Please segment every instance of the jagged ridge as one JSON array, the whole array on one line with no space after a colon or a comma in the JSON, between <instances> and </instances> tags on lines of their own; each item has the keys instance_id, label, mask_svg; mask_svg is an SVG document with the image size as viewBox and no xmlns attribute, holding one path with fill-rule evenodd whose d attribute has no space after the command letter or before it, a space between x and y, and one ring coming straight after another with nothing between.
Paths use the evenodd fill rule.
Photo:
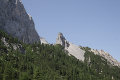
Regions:
<instances>
[{"instance_id":1,"label":"jagged ridge","mask_svg":"<svg viewBox=\"0 0 120 80\"><path fill-rule=\"evenodd\" d=\"M62 45L65 49L66 51L67 49L68 53L72 55L78 59L82 61L84 61L85 57L86 56L84 56L86 51L83 49L80 48L83 46L78 46L67 41L63 35L62 33L58 33L58 36L56 40L56 44L58 44ZM108 53L106 53L106 52L102 50L98 51L98 50L97 50L92 49L88 51L95 53L93 54L98 55L104 57L108 62L114 66L119 66L120 68L120 62L119 62L115 59Z\"/></svg>"},{"instance_id":2,"label":"jagged ridge","mask_svg":"<svg viewBox=\"0 0 120 80\"><path fill-rule=\"evenodd\" d=\"M71 43L66 40L62 33L59 33L57 39L56 40L56 44L58 44L62 45L65 49L66 50L67 50L69 54L74 56L78 59L82 61L84 61L84 55L85 51L83 51L83 50L79 48L80 47Z\"/></svg>"},{"instance_id":3,"label":"jagged ridge","mask_svg":"<svg viewBox=\"0 0 120 80\"><path fill-rule=\"evenodd\" d=\"M67 53L65 53L62 46L58 45L43 45L36 43L38 44L25 44L21 42L20 42L16 39L11 37L3 32L0 31L0 66L0 80L7 80L5 79L14 80L35 80L33 79L40 80L42 79L47 80L88 80L119 80L120 78L119 71L120 73L120 68L112 66L108 66L110 65L106 64L106 60L104 61L102 61L101 57L93 54L94 53L87 51L91 49L88 49L86 47L85 52L86 50L85 54L86 58L88 58L91 56L91 57L90 61L85 59L85 62L80 61L74 57L72 56L68 56ZM23 48L24 53L21 52L21 48ZM88 54L88 57L87 56L86 54ZM89 53L86 53L87 52ZM87 61L89 62L86 62Z\"/></svg>"}]
</instances>

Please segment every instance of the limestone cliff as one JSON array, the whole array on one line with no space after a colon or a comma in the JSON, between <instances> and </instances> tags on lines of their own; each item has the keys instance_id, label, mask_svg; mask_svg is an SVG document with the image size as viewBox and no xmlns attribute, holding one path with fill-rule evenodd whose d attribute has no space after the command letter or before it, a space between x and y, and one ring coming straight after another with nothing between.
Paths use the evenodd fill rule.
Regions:
<instances>
[{"instance_id":1,"label":"limestone cliff","mask_svg":"<svg viewBox=\"0 0 120 80\"><path fill-rule=\"evenodd\" d=\"M31 16L29 16L25 10L25 9L21 1L22 0L0 0L0 29L3 30L14 37L15 37L24 42L25 43L32 43L40 41L39 37L35 29L35 26Z\"/></svg>"},{"instance_id":2,"label":"limestone cliff","mask_svg":"<svg viewBox=\"0 0 120 80\"><path fill-rule=\"evenodd\" d=\"M59 32L57 39L56 40L56 44L58 44L62 45L65 49L66 50L67 50L69 54L73 56L82 61L84 61L84 55L85 51L81 49L80 48L80 47L67 41L61 32L60 34Z\"/></svg>"},{"instance_id":3,"label":"limestone cliff","mask_svg":"<svg viewBox=\"0 0 120 80\"><path fill-rule=\"evenodd\" d=\"M61 32L60 34L59 32L57 39L56 40L56 44L59 44L63 46L65 50L67 50L70 55L72 55L78 59L82 61L84 61L85 58L84 54L85 56L85 50L81 49L80 46L78 46L67 41ZM108 53L102 50L96 50L92 49L88 51L95 53L93 54L98 55L106 59L108 63L114 66L116 66L120 67L120 62L119 62L115 59Z\"/></svg>"}]
</instances>

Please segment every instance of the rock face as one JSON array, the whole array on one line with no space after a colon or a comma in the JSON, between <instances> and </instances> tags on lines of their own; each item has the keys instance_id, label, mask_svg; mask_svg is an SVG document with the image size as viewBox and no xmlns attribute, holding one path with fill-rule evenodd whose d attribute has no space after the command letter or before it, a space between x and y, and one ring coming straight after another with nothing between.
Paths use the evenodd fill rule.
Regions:
<instances>
[{"instance_id":1,"label":"rock face","mask_svg":"<svg viewBox=\"0 0 120 80\"><path fill-rule=\"evenodd\" d=\"M35 28L35 26L31 16L27 14L23 5L20 0L0 0L0 29L3 30L14 37L15 37L24 42L25 43L32 43L40 41L39 36L36 31Z\"/></svg>"},{"instance_id":2,"label":"rock face","mask_svg":"<svg viewBox=\"0 0 120 80\"><path fill-rule=\"evenodd\" d=\"M119 62L115 59L108 53L102 50L97 50L91 49L92 52L94 52L94 54L104 57L108 62L114 66L119 66L120 68L120 62Z\"/></svg>"},{"instance_id":3,"label":"rock face","mask_svg":"<svg viewBox=\"0 0 120 80\"><path fill-rule=\"evenodd\" d=\"M67 41L61 32L60 34L59 32L57 39L56 40L56 44L58 44L62 45L65 49L66 50L67 50L70 55L72 55L78 59L82 61L84 61L85 57L84 58L85 51L80 48L80 46L78 46ZM113 58L110 54L102 50L97 50L91 49L90 51L94 53L96 55L98 55L104 57L111 65L115 66L119 66L120 68L120 62L119 62Z\"/></svg>"},{"instance_id":4,"label":"rock face","mask_svg":"<svg viewBox=\"0 0 120 80\"><path fill-rule=\"evenodd\" d=\"M40 38L41 44L49 44L46 40L45 38L41 37Z\"/></svg>"},{"instance_id":5,"label":"rock face","mask_svg":"<svg viewBox=\"0 0 120 80\"><path fill-rule=\"evenodd\" d=\"M58 36L56 40L56 44L59 44L66 48L69 47L69 43L65 38L62 33L58 33Z\"/></svg>"},{"instance_id":6,"label":"rock face","mask_svg":"<svg viewBox=\"0 0 120 80\"><path fill-rule=\"evenodd\" d=\"M57 39L56 40L56 44L58 44L62 45L65 49L66 50L67 50L70 55L72 55L78 59L82 61L84 61L84 55L85 51L81 49L80 48L80 47L71 43L66 40L62 33L59 33Z\"/></svg>"}]
</instances>

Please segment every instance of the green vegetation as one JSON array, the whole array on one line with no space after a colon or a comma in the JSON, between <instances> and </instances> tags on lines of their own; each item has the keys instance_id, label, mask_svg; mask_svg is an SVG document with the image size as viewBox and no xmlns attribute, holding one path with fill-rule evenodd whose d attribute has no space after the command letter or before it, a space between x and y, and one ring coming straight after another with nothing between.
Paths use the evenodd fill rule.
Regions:
<instances>
[{"instance_id":1,"label":"green vegetation","mask_svg":"<svg viewBox=\"0 0 120 80\"><path fill-rule=\"evenodd\" d=\"M91 52L88 50L91 48L82 48L86 51L85 56L85 61L84 63L78 60L74 57L72 56L68 56L67 52L66 54L62 46L58 45L46 45L38 43L32 44L25 44L21 42L20 42L16 39L11 37L5 33L1 31L0 32L0 80L120 80L120 68L116 67L109 66L106 60L102 57L95 55ZM13 43L14 44L19 46L20 44L22 47L21 49L17 48L16 51L13 47ZM3 41L1 39L4 37L9 46L5 46ZM22 50L24 51L21 51Z\"/></svg>"}]
</instances>

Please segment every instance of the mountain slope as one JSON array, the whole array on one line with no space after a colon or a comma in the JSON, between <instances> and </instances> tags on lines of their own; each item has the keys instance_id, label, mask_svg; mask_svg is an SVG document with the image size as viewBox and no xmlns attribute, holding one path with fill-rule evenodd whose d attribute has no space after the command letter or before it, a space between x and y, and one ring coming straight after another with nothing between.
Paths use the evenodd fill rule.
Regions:
<instances>
[{"instance_id":1,"label":"mountain slope","mask_svg":"<svg viewBox=\"0 0 120 80\"><path fill-rule=\"evenodd\" d=\"M34 28L34 24L31 17L26 13L24 8L20 0L0 0L0 51L0 80L120 80L120 68L118 64L109 54L103 51L100 51L96 52L90 48L86 47L82 47L75 45L71 43L66 40L62 33L59 33L56 43L56 45L50 44L46 44L47 42L45 39L41 38L39 40L39 37L36 32ZM25 44L27 43L33 43L31 44ZM41 39L41 44L40 42ZM34 43L37 42L39 43Z\"/></svg>"},{"instance_id":2,"label":"mountain slope","mask_svg":"<svg viewBox=\"0 0 120 80\"><path fill-rule=\"evenodd\" d=\"M21 1L22 0L0 0L0 29L3 30L14 37L16 37L20 40L26 43L28 43L39 42L40 40L39 41L39 36L36 31L35 28L35 26L31 16L27 14Z\"/></svg>"},{"instance_id":3,"label":"mountain slope","mask_svg":"<svg viewBox=\"0 0 120 80\"><path fill-rule=\"evenodd\" d=\"M71 43L66 40L62 33L59 33L57 39L56 40L56 44L59 44L63 46L66 51L68 51L69 54L72 55L78 59L84 62L85 58L85 54L86 50L85 52L84 47L81 47ZM97 51L99 50L89 49L90 52L93 52L93 54L98 55L105 58L109 64L113 66L117 66L120 67L120 62L119 62L113 58L110 54L103 51L104 50Z\"/></svg>"},{"instance_id":4,"label":"mountain slope","mask_svg":"<svg viewBox=\"0 0 120 80\"><path fill-rule=\"evenodd\" d=\"M74 56L78 59L82 61L84 61L84 55L85 51L81 49L80 48L80 47L71 43L66 40L62 33L59 33L57 39L56 40L56 44L58 44L62 45L65 49L66 50L67 50L69 54Z\"/></svg>"},{"instance_id":5,"label":"mountain slope","mask_svg":"<svg viewBox=\"0 0 120 80\"><path fill-rule=\"evenodd\" d=\"M94 52L94 54L99 55L105 58L105 60L106 58L108 62L114 66L119 66L120 68L120 62L119 62L115 59L108 53L102 50L97 50L91 49L92 52Z\"/></svg>"},{"instance_id":6,"label":"mountain slope","mask_svg":"<svg viewBox=\"0 0 120 80\"><path fill-rule=\"evenodd\" d=\"M116 66L109 66L106 59L105 58L98 55L95 55L93 52L89 51L91 49L83 47L85 48L82 49L85 51L85 57L84 62L80 61L73 56L69 56L64 50L64 47L63 47L59 45L46 45L38 43L36 44L29 44L29 45L18 41L17 39L11 37L2 31L0 31L0 80L42 80L120 80L120 68L119 68Z\"/></svg>"}]
</instances>

